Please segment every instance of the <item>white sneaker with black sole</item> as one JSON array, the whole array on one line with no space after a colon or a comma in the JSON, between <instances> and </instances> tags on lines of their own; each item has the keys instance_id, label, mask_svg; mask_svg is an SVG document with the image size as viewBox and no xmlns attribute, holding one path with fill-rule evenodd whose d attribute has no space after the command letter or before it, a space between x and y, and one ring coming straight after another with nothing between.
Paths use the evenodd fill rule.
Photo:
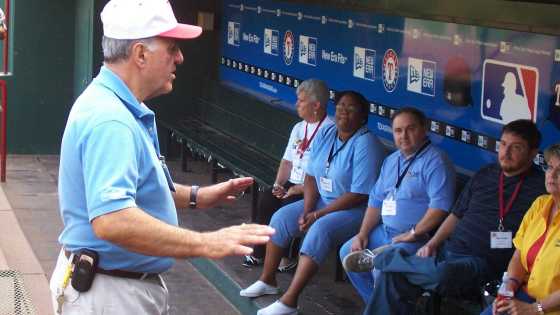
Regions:
<instances>
[{"instance_id":1,"label":"white sneaker with black sole","mask_svg":"<svg viewBox=\"0 0 560 315\"><path fill-rule=\"evenodd\" d=\"M357 251L352 252L345 256L342 262L344 269L349 272L370 272L374 267L374 258L383 251L391 246L391 244L387 244L376 248L372 250L368 249Z\"/></svg>"}]
</instances>

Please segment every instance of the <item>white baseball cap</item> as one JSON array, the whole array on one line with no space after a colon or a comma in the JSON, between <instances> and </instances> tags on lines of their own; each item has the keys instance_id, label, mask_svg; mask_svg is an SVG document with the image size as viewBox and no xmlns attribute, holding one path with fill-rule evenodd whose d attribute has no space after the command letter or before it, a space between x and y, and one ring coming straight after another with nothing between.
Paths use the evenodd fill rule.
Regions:
<instances>
[{"instance_id":1,"label":"white baseball cap","mask_svg":"<svg viewBox=\"0 0 560 315\"><path fill-rule=\"evenodd\" d=\"M106 5L101 13L101 19L103 23L104 35L107 37L117 39L137 39L157 36L184 39L194 38L200 35L202 31L201 27L187 24L182 24L178 23L175 17L170 4L168 0L111 0Z\"/></svg>"}]
</instances>

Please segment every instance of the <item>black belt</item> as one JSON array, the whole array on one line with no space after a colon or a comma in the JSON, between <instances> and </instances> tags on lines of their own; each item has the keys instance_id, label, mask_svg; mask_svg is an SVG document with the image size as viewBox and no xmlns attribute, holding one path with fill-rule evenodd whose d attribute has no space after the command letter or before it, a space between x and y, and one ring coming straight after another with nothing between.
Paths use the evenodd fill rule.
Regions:
<instances>
[{"instance_id":1,"label":"black belt","mask_svg":"<svg viewBox=\"0 0 560 315\"><path fill-rule=\"evenodd\" d=\"M123 270L106 270L98 267L96 269L96 273L102 274L110 276L133 279L142 280L159 280L159 273L147 273L135 272ZM65 257L69 259L72 253L66 250L64 250ZM74 256L74 260L78 257ZM74 263L74 261L71 262Z\"/></svg>"}]
</instances>

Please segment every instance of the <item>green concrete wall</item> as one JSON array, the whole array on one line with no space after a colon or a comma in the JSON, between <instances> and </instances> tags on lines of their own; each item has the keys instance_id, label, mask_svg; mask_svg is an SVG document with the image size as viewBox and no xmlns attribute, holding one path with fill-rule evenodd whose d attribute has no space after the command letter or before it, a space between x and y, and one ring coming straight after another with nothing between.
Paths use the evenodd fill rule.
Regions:
<instances>
[{"instance_id":1,"label":"green concrete wall","mask_svg":"<svg viewBox=\"0 0 560 315\"><path fill-rule=\"evenodd\" d=\"M10 25L12 38L11 69L12 75L8 79L8 153L55 153L59 151L59 144L63 128L73 97L74 37L74 18L75 0L44 1L28 0L11 0L12 18Z\"/></svg>"}]
</instances>

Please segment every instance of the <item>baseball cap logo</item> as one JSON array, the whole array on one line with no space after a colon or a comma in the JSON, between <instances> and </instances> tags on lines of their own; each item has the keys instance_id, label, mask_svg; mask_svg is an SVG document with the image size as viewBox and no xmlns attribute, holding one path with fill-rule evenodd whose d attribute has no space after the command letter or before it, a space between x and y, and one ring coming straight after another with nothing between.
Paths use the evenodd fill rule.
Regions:
<instances>
[{"instance_id":1,"label":"baseball cap logo","mask_svg":"<svg viewBox=\"0 0 560 315\"><path fill-rule=\"evenodd\" d=\"M528 119L536 122L538 99L538 80L539 76L538 69L533 67L490 59L484 61L483 72L483 82L481 102L481 112L482 118L502 124L506 124L514 120L521 119Z\"/></svg>"}]
</instances>

